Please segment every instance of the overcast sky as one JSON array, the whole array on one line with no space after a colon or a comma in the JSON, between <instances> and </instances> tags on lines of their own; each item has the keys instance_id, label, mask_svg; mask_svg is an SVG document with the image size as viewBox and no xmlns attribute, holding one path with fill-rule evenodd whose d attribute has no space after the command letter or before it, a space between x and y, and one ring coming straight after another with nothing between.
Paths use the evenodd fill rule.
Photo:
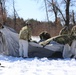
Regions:
<instances>
[{"instance_id":1,"label":"overcast sky","mask_svg":"<svg viewBox=\"0 0 76 75\"><path fill-rule=\"evenodd\" d=\"M38 2L34 0L15 0L16 3L15 4L16 9L19 16L20 17L24 18L26 20L27 19L31 19L32 18L39 21L46 21L47 20L46 17L46 13L42 4L44 4L39 2Z\"/></svg>"},{"instance_id":2,"label":"overcast sky","mask_svg":"<svg viewBox=\"0 0 76 75\"><path fill-rule=\"evenodd\" d=\"M15 4L15 8L17 12L19 17L24 19L25 20L30 19L34 19L40 21L47 21L46 12L45 7L44 0L14 0ZM10 15L13 15L13 8L12 10L13 6L13 0L8 0L6 4L7 13ZM54 16L53 15L49 15L50 17L50 19L49 20L53 21L54 20Z\"/></svg>"}]
</instances>

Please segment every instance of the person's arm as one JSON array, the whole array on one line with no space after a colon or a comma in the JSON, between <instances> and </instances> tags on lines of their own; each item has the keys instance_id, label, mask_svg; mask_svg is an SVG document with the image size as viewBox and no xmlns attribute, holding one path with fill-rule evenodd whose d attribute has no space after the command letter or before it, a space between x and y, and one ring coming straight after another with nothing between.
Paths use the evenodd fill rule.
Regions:
<instances>
[{"instance_id":1,"label":"person's arm","mask_svg":"<svg viewBox=\"0 0 76 75\"><path fill-rule=\"evenodd\" d=\"M38 43L40 44L44 46L45 46L52 41L56 41L56 42L61 44L65 44L69 41L70 37L69 35L59 35L54 37L53 37L45 41Z\"/></svg>"}]
</instances>

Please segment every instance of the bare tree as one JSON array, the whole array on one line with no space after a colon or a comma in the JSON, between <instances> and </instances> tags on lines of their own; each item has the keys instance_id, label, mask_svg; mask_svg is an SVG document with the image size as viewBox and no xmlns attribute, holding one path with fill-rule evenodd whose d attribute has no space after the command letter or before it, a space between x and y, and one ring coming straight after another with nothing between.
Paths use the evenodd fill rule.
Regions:
<instances>
[{"instance_id":1,"label":"bare tree","mask_svg":"<svg viewBox=\"0 0 76 75\"><path fill-rule=\"evenodd\" d=\"M0 4L1 14L0 14L2 17L1 16L2 20L2 23L5 24L6 22L6 13L5 4L5 0L0 0Z\"/></svg>"},{"instance_id":2,"label":"bare tree","mask_svg":"<svg viewBox=\"0 0 76 75\"><path fill-rule=\"evenodd\" d=\"M15 5L14 0L13 0L13 4L14 16L14 29L16 29L16 14Z\"/></svg>"},{"instance_id":3,"label":"bare tree","mask_svg":"<svg viewBox=\"0 0 76 75\"><path fill-rule=\"evenodd\" d=\"M49 21L48 13L47 6L46 0L44 0L46 12L47 19L48 23Z\"/></svg>"},{"instance_id":4,"label":"bare tree","mask_svg":"<svg viewBox=\"0 0 76 75\"><path fill-rule=\"evenodd\" d=\"M48 4L48 6L49 10L47 11L52 11L54 13L55 17L55 22L57 22L58 9L55 7L59 7L57 5L57 1L53 0L49 0L51 1L47 0ZM50 7L51 7L51 8L50 9Z\"/></svg>"},{"instance_id":5,"label":"bare tree","mask_svg":"<svg viewBox=\"0 0 76 75\"><path fill-rule=\"evenodd\" d=\"M59 1L57 0L55 1L55 0L47 0L50 5L49 7L52 10L50 12L53 11L55 16L55 22L58 15L59 15L59 18L61 14L61 17L63 19L65 25L69 27L70 19L71 17L70 17L70 13L72 9L70 10L71 7L73 7L75 5L75 0L60 0ZM72 17L73 17L73 23L75 23L75 18L74 18L75 13L72 14ZM64 7L64 8L63 8ZM63 9L63 10L62 9Z\"/></svg>"},{"instance_id":6,"label":"bare tree","mask_svg":"<svg viewBox=\"0 0 76 75\"><path fill-rule=\"evenodd\" d=\"M65 9L66 15L66 20L65 25L68 26L69 26L69 14L70 2L72 0L64 0L66 4L66 11Z\"/></svg>"},{"instance_id":7,"label":"bare tree","mask_svg":"<svg viewBox=\"0 0 76 75\"><path fill-rule=\"evenodd\" d=\"M76 24L75 21L75 14L73 10L72 13L72 19L74 26Z\"/></svg>"}]
</instances>

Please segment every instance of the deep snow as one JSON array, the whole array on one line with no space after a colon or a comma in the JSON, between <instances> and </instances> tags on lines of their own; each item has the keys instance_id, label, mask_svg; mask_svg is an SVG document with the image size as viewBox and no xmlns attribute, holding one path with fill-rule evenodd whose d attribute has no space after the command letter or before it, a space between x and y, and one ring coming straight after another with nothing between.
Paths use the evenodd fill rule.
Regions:
<instances>
[{"instance_id":1,"label":"deep snow","mask_svg":"<svg viewBox=\"0 0 76 75\"><path fill-rule=\"evenodd\" d=\"M0 67L0 75L76 75L76 60L74 59L67 59L61 60L63 59L56 59L58 60L52 59L50 60L46 58L43 58L39 59L35 57L36 58L26 58L24 59L20 57L21 58L13 57L9 56L11 57L5 56L0 55L0 62L2 67Z\"/></svg>"},{"instance_id":2,"label":"deep snow","mask_svg":"<svg viewBox=\"0 0 76 75\"><path fill-rule=\"evenodd\" d=\"M0 71L0 75L76 75L76 60L74 59L50 59L44 58L38 59L37 57L33 58L25 58L25 59L21 57L17 58L17 57L6 56L0 55L0 64L1 62ZM39 40L40 39L34 38L32 39L37 40L35 39Z\"/></svg>"}]
</instances>

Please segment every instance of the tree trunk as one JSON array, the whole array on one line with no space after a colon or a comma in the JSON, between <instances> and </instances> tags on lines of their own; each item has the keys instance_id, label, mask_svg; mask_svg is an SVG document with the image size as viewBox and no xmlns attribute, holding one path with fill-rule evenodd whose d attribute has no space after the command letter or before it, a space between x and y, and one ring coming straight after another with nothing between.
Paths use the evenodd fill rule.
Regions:
<instances>
[{"instance_id":1,"label":"tree trunk","mask_svg":"<svg viewBox=\"0 0 76 75\"><path fill-rule=\"evenodd\" d=\"M65 25L69 27L69 12L70 0L67 0L66 5L66 21Z\"/></svg>"},{"instance_id":2,"label":"tree trunk","mask_svg":"<svg viewBox=\"0 0 76 75\"><path fill-rule=\"evenodd\" d=\"M47 8L46 0L44 0L45 4L46 12L47 20L49 23L49 20Z\"/></svg>"},{"instance_id":3,"label":"tree trunk","mask_svg":"<svg viewBox=\"0 0 76 75\"><path fill-rule=\"evenodd\" d=\"M73 23L75 26L75 14L73 10L72 12L73 17L72 21L73 19Z\"/></svg>"}]
</instances>

